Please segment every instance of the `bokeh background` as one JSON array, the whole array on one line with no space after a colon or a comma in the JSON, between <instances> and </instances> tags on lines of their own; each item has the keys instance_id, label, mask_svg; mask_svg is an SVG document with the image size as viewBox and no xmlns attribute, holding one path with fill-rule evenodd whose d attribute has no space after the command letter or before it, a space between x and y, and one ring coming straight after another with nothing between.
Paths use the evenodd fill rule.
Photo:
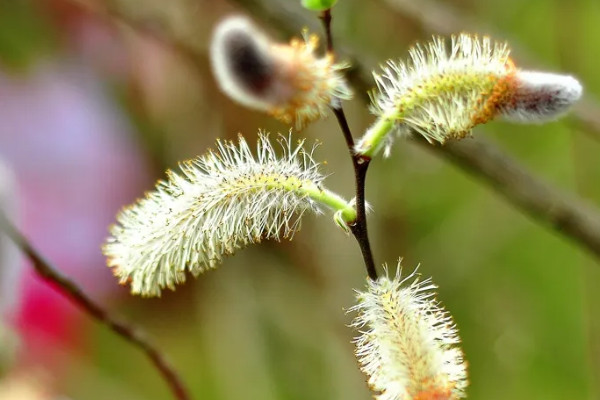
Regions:
<instances>
[{"instance_id":1,"label":"bokeh background","mask_svg":"<svg viewBox=\"0 0 600 400\"><path fill-rule=\"evenodd\" d=\"M260 129L285 133L290 128L237 105L220 93L213 79L207 53L211 32L218 19L235 12L249 15L275 37L286 41L307 16L319 28L317 16L299 8L299 0L275 0L265 3L299 16L295 23L265 18L254 7L266 1L182 0L6 0L0 6L0 202L36 246L105 307L142 325L166 352L191 389L195 399L236 400L367 399L371 396L353 356L351 317L343 311L354 304L354 291L365 285L365 272L356 242L336 228L328 215L304 218L302 231L290 242L269 242L240 251L218 268L156 299L138 299L116 284L99 250L117 211L154 186L166 169L206 151L216 138L234 138L239 131L252 140ZM372 162L366 196L374 210L368 217L376 261L394 268L400 256L407 272L416 266L439 285L439 298L456 320L470 368L470 399L600 399L600 265L597 259L550 228L541 225L500 198L494 190L418 145L397 142L391 158ZM170 399L167 387L141 353L67 303L53 289L38 281L14 248L0 239L2 329L0 333L0 399L29 399L14 388L39 392L39 398L106 399ZM523 68L570 72L583 82L590 105L600 94L600 2L593 0L466 0L422 2L418 0L341 0L333 10L335 38L354 50L366 64L405 57L408 46L439 31L454 30L489 34L513 44L515 61ZM593 127L571 117L542 126L524 126L495 122L475 131L503 148L539 176L600 206L600 135ZM351 198L353 175L343 139L333 117L293 134L323 143L315 156L323 161L329 187ZM355 136L363 132L373 120L359 95L344 105Z\"/></svg>"}]
</instances>

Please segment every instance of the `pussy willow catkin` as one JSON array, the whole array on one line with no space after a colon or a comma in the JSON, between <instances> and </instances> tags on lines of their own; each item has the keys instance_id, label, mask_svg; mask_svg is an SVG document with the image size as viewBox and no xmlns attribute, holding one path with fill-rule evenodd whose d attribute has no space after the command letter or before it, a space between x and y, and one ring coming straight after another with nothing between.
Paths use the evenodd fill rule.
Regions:
<instances>
[{"instance_id":1,"label":"pussy willow catkin","mask_svg":"<svg viewBox=\"0 0 600 400\"><path fill-rule=\"evenodd\" d=\"M379 400L454 400L465 397L465 389L468 383L466 368L456 328L450 316L434 298L436 286L428 279L421 281L417 273L402 277L400 266L395 277L382 276L375 281L369 279L367 290L363 292L358 292L358 304L348 311L358 313L352 324L361 334L355 339L357 357L362 371L367 375L370 388L376 393L375 398Z\"/></svg>"},{"instance_id":2,"label":"pussy willow catkin","mask_svg":"<svg viewBox=\"0 0 600 400\"><path fill-rule=\"evenodd\" d=\"M577 80L569 76L518 70L510 58L507 44L467 34L452 37L449 49L444 39L437 37L427 44L414 46L409 52L410 58L407 62L388 61L382 72L374 74L378 88L372 93L372 111L378 118L356 145L356 153L371 157L384 147L388 150L394 131L402 134L417 133L430 142L444 142L450 139L461 139L468 135L474 126L485 123L498 116L521 122L543 122L559 117L581 96L582 89Z\"/></svg>"},{"instance_id":3,"label":"pussy willow catkin","mask_svg":"<svg viewBox=\"0 0 600 400\"><path fill-rule=\"evenodd\" d=\"M316 35L305 34L303 39L294 38L287 44L272 41L245 17L231 17L221 22L216 28L211 45L211 58L214 74L222 90L233 99L246 106L266 112L278 119L299 129L308 123L326 116L330 107L338 107L340 100L350 99L353 95L340 71L347 65L335 63L332 53L320 57L316 56L319 40Z\"/></svg>"},{"instance_id":4,"label":"pussy willow catkin","mask_svg":"<svg viewBox=\"0 0 600 400\"><path fill-rule=\"evenodd\" d=\"M148 296L159 295L162 289L184 281L186 270L196 275L219 264L225 256L246 245L268 239L291 238L300 226L300 218L306 210L318 212L322 204L336 211L336 220L339 224L352 222L356 217L354 207L336 194L322 187L323 178L311 153L304 150L303 143L293 146L289 138L279 137L282 151L278 155L267 135L259 135L255 156L241 135L237 144L230 142L217 142L217 150L180 165L180 173L168 171L166 180L158 183L155 190L147 193L145 197L120 212L103 249L110 265L122 283L130 282L132 292Z\"/></svg>"}]
</instances>

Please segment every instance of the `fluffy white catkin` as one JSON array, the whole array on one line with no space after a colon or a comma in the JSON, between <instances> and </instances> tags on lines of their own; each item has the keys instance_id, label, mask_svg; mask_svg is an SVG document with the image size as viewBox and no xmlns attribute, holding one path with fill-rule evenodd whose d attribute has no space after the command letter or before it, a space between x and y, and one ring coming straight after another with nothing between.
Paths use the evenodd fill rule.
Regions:
<instances>
[{"instance_id":1,"label":"fluffy white catkin","mask_svg":"<svg viewBox=\"0 0 600 400\"><path fill-rule=\"evenodd\" d=\"M543 122L561 117L582 95L582 86L572 76L518 70L509 56L509 49L506 43L493 41L487 37L480 38L468 33L452 37L449 48L444 38L436 37L429 43L417 45L409 50L410 59L405 62L388 62L381 73L374 73L377 89L372 94L372 111L378 118L356 145L357 153L371 157L383 147L388 154L393 131L405 134L416 132L430 142L443 143L450 139L460 139L470 134L473 127L487 122L499 116L522 122Z\"/></svg>"},{"instance_id":2,"label":"fluffy white catkin","mask_svg":"<svg viewBox=\"0 0 600 400\"><path fill-rule=\"evenodd\" d=\"M316 35L305 34L303 40L294 38L287 44L273 42L249 20L245 17L235 16L226 19L218 24L213 35L210 52L213 71L217 81L224 93L245 106L263 111L284 122L300 129L310 122L325 117L328 113L330 106L339 106L339 101L352 98L352 94L341 72L347 65L335 63L332 53L319 57L315 54L320 40Z\"/></svg>"},{"instance_id":3,"label":"fluffy white catkin","mask_svg":"<svg viewBox=\"0 0 600 400\"><path fill-rule=\"evenodd\" d=\"M349 310L358 314L352 325L361 333L355 340L357 357L362 371L367 375L369 385L378 400L423 400L430 399L443 400L458 399L464 397L467 384L466 364L463 359L463 354L459 346L460 341L454 324L450 316L434 298L436 286L428 279L421 281L416 273L402 278L399 265L397 276L390 278L386 275L375 281L368 280L368 289L364 292L358 292L358 304Z\"/></svg>"},{"instance_id":4,"label":"fluffy white catkin","mask_svg":"<svg viewBox=\"0 0 600 400\"><path fill-rule=\"evenodd\" d=\"M323 178L310 154L304 151L302 143L294 147L287 138L280 138L282 153L279 157L267 135L260 134L255 156L245 140L240 136L238 144L218 141L216 150L196 159L180 164L181 173L167 172L168 179L157 184L156 189L120 213L103 250L121 283L130 282L132 292L148 296L160 295L161 289L184 281L186 270L196 275L219 264L225 255L230 255L238 248L267 239L291 238L300 226L300 218L306 210L318 211L317 204L302 189L306 187L318 188Z\"/></svg>"}]
</instances>

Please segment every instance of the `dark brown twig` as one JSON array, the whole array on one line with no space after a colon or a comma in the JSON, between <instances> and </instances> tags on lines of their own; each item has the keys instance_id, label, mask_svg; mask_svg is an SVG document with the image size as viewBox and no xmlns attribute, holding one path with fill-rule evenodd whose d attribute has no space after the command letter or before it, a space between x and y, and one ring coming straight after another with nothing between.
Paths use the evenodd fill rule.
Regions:
<instances>
[{"instance_id":1,"label":"dark brown twig","mask_svg":"<svg viewBox=\"0 0 600 400\"><path fill-rule=\"evenodd\" d=\"M366 210L365 190L366 176L370 160L355 156L353 159L355 173L356 193L357 220L355 225L351 226L350 228L358 243L361 249L368 275L371 280L377 280L378 276L373 257L369 240L367 227Z\"/></svg>"},{"instance_id":2,"label":"dark brown twig","mask_svg":"<svg viewBox=\"0 0 600 400\"><path fill-rule=\"evenodd\" d=\"M354 140L342 106L340 101L338 106L332 108L343 134L351 157L355 175L355 180L357 217L356 221L350 228L350 229L358 243L362 253L369 279L376 280L378 277L368 235L365 194L366 176L370 160L357 155L354 151ZM328 53L334 54L332 33L331 32L331 10L327 9L322 13L320 18L323 24L326 36Z\"/></svg>"},{"instance_id":3,"label":"dark brown twig","mask_svg":"<svg viewBox=\"0 0 600 400\"><path fill-rule=\"evenodd\" d=\"M332 21L331 9L326 9L321 13L320 18L324 27L326 36L327 44L327 50L330 54L334 52L333 41L333 37L331 31L331 19Z\"/></svg>"},{"instance_id":4,"label":"dark brown twig","mask_svg":"<svg viewBox=\"0 0 600 400\"><path fill-rule=\"evenodd\" d=\"M151 343L143 332L137 327L112 315L92 300L70 279L63 275L46 260L12 224L4 214L0 212L0 227L15 244L31 261L36 272L45 280L56 287L59 291L85 313L110 329L133 346L138 348L147 356L166 382L175 398L179 400L190 400L191 398L181 379L162 353Z\"/></svg>"}]
</instances>

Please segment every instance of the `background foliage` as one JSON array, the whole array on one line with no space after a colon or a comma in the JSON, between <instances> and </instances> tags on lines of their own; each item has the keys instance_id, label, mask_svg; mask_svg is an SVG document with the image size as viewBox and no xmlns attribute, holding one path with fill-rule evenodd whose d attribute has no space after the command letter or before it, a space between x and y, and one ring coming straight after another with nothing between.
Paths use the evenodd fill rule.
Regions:
<instances>
[{"instance_id":1,"label":"background foliage","mask_svg":"<svg viewBox=\"0 0 600 400\"><path fill-rule=\"evenodd\" d=\"M374 210L368 220L377 263L395 264L399 256L408 270L421 263L420 271L439 285L439 296L458 324L470 371L469 399L600 399L599 262L554 232L536 224L465 173L415 145L396 142L391 159L372 162L366 196ZM239 252L219 268L158 299L139 299L111 289L101 301L144 325L169 354L198 399L345 399L368 399L370 395L352 354L350 319L343 310L354 304L353 288L363 288L365 273L357 245L325 217L307 218L293 242L265 243ZM148 180L140 186L139 195L179 161L203 153L217 137L233 138L238 132L253 138L258 129L287 132L288 127L234 104L217 90L207 58L193 64L181 55L181 49L160 39L161 26L146 23L142 32L88 10L89 2L15 0L0 6L0 74L3 80L28 80L50 64L81 63L99 79L106 97L131 125L132 139L146 161ZM507 0L456 0L445 2L471 18L482 32L515 44L513 56L522 67L572 73L583 82L587 96L600 94L597 54L600 43L600 3L595 1ZM55 355L67 372L55 385L74 399L169 399L169 393L144 358L102 327L86 321L77 334L82 343ZM600 205L600 144L587 128L568 118L544 126L521 126L495 122L485 127L485 134L544 178ZM418 23L380 1L341 0L333 10L333 32L379 60L404 58L409 45L432 35ZM139 16L164 15L182 38L193 34L198 47L206 54L212 27L222 16L241 11L234 2L201 0L119 0L92 4L97 9L116 5L139 11ZM297 134L323 142L316 157L327 162L328 186L350 198L352 191L352 172L344 142L333 117ZM344 105L355 135L361 134L373 119L358 99ZM108 37L109 49L93 47L84 35L89 24ZM0 136L20 135L0 123ZM264 27L278 37L288 39L269 26ZM95 257L93 268L105 268ZM60 228L66 232L74 228L66 223ZM63 196L78 196L74 188ZM22 157L29 157L27 148L22 148ZM116 280L102 276L116 286Z\"/></svg>"}]
</instances>

